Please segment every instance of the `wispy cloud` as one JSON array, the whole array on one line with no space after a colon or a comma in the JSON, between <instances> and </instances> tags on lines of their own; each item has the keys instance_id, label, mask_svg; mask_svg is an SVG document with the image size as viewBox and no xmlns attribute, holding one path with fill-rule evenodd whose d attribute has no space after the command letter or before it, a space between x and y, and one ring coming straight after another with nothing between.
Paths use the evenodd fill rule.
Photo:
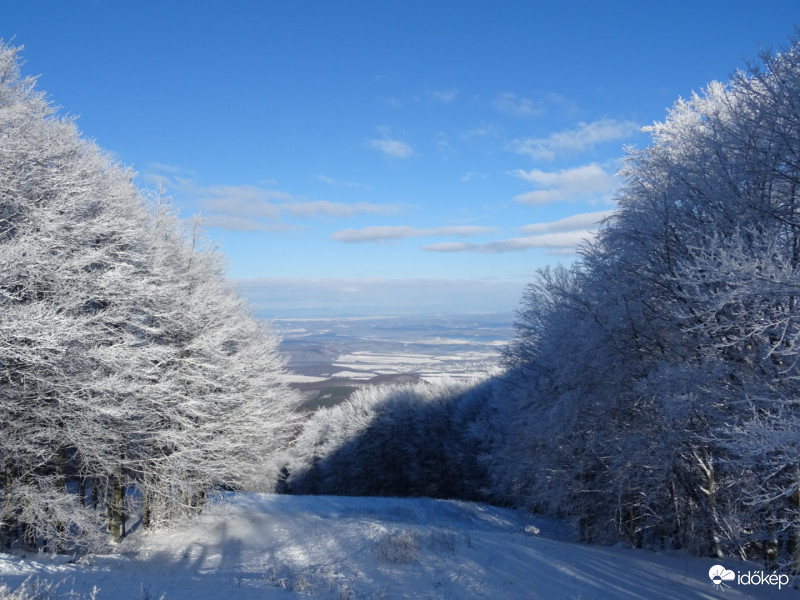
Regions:
<instances>
[{"instance_id":1,"label":"wispy cloud","mask_svg":"<svg viewBox=\"0 0 800 600\"><path fill-rule=\"evenodd\" d=\"M556 221L536 223L525 226L521 229L529 235L479 244L454 241L431 244L422 248L427 251L445 253L466 252L494 254L525 251L531 249L546 249L548 254L563 255L574 254L582 243L593 238L596 234L603 220L613 214L614 210L607 210L576 214Z\"/></svg>"},{"instance_id":2,"label":"wispy cloud","mask_svg":"<svg viewBox=\"0 0 800 600\"><path fill-rule=\"evenodd\" d=\"M255 231L270 232L294 230L298 227L278 222L266 222L248 217L236 215L214 214L209 215L203 215L201 220L204 227L218 228L233 231Z\"/></svg>"},{"instance_id":3,"label":"wispy cloud","mask_svg":"<svg viewBox=\"0 0 800 600\"><path fill-rule=\"evenodd\" d=\"M498 111L512 116L524 118L538 116L544 114L545 110L544 106L540 103L536 103L532 100L524 97L520 97L513 93L509 92L505 92L500 94L493 99L492 106Z\"/></svg>"},{"instance_id":4,"label":"wispy cloud","mask_svg":"<svg viewBox=\"0 0 800 600\"><path fill-rule=\"evenodd\" d=\"M399 204L382 205L366 202L361 202L353 204L338 203L320 200L312 201L294 201L280 204L279 209L285 211L295 217L300 218L333 217L347 217L359 214L385 215L400 212L404 207Z\"/></svg>"},{"instance_id":5,"label":"wispy cloud","mask_svg":"<svg viewBox=\"0 0 800 600\"><path fill-rule=\"evenodd\" d=\"M528 171L522 170L513 170L511 174L534 184L541 188L515 196L515 200L524 204L541 205L557 202L571 201L580 199L609 196L617 186L617 179L596 163L557 171L545 171L534 169Z\"/></svg>"},{"instance_id":6,"label":"wispy cloud","mask_svg":"<svg viewBox=\"0 0 800 600\"><path fill-rule=\"evenodd\" d=\"M393 109L399 110L403 108L404 104L403 100L397 97L388 97L382 101L389 107Z\"/></svg>"},{"instance_id":7,"label":"wispy cloud","mask_svg":"<svg viewBox=\"0 0 800 600\"><path fill-rule=\"evenodd\" d=\"M332 187L338 187L358 189L368 190L372 188L366 184L355 182L343 181L335 178L320 174L316 176L316 179Z\"/></svg>"},{"instance_id":8,"label":"wispy cloud","mask_svg":"<svg viewBox=\"0 0 800 600\"><path fill-rule=\"evenodd\" d=\"M292 196L287 193L276 190L268 190L252 185L241 185L237 186L221 185L196 189L199 194L198 203L204 212L243 216L246 215L251 218L279 219L280 209L275 201L283 202L291 200Z\"/></svg>"},{"instance_id":9,"label":"wispy cloud","mask_svg":"<svg viewBox=\"0 0 800 600\"><path fill-rule=\"evenodd\" d=\"M384 127L380 127L378 131L382 134L380 138L374 138L367 141L367 146L380 152L386 157L396 159L407 159L414 155L414 149L408 144L392 137L388 128Z\"/></svg>"},{"instance_id":10,"label":"wispy cloud","mask_svg":"<svg viewBox=\"0 0 800 600\"><path fill-rule=\"evenodd\" d=\"M217 185L207 186L196 183L193 177L180 177L184 170L154 163L145 177L148 182L163 185L168 192L178 194L182 199L192 201L201 212L206 226L238 231L280 231L296 229L297 226L284 222L287 216L297 219L332 218L345 218L360 214L381 215L396 214L407 209L407 205L401 203L379 204L369 202L343 203L308 198L277 189L271 189L258 185L247 184L239 185ZM337 181L319 176L321 180L332 185ZM270 179L263 184L275 184ZM354 187L359 184L347 184Z\"/></svg>"},{"instance_id":11,"label":"wispy cloud","mask_svg":"<svg viewBox=\"0 0 800 600\"><path fill-rule=\"evenodd\" d=\"M152 171L174 175L181 175L185 176L189 174L197 174L193 171L191 171L183 167L157 162L150 162L148 165L148 172Z\"/></svg>"},{"instance_id":12,"label":"wispy cloud","mask_svg":"<svg viewBox=\"0 0 800 600\"><path fill-rule=\"evenodd\" d=\"M489 176L488 174L481 172L471 171L466 172L461 178L461 182L467 182L487 179Z\"/></svg>"},{"instance_id":13,"label":"wispy cloud","mask_svg":"<svg viewBox=\"0 0 800 600\"><path fill-rule=\"evenodd\" d=\"M478 244L463 242L446 242L427 245L422 250L436 252L469 252L491 254L523 251L534 248L548 249L557 253L573 253L583 240L591 238L594 232L587 230L556 232L537 235L506 239L488 243Z\"/></svg>"},{"instance_id":14,"label":"wispy cloud","mask_svg":"<svg viewBox=\"0 0 800 600\"><path fill-rule=\"evenodd\" d=\"M409 145L402 141L385 138L378 139L373 139L368 141L368 145L372 148L378 150L386 156L392 158L396 158L403 159L411 157L414 153L413 148Z\"/></svg>"},{"instance_id":15,"label":"wispy cloud","mask_svg":"<svg viewBox=\"0 0 800 600\"><path fill-rule=\"evenodd\" d=\"M437 102L448 104L454 102L457 98L459 94L459 90L455 86L450 88L431 90L426 91L429 97Z\"/></svg>"},{"instance_id":16,"label":"wispy cloud","mask_svg":"<svg viewBox=\"0 0 800 600\"><path fill-rule=\"evenodd\" d=\"M360 214L385 215L401 212L405 206L400 204L389 204L383 205L366 202L350 204L319 200L306 200L278 190L265 190L252 186L220 186L209 188L215 195L200 200L200 207L209 214L208 218L211 223L213 217L234 217L238 219L248 219L253 221L253 229L262 229L259 219L279 220L286 214L299 219L311 219L325 217L348 217ZM236 223L237 220L215 219L221 228L225 222Z\"/></svg>"},{"instance_id":17,"label":"wispy cloud","mask_svg":"<svg viewBox=\"0 0 800 600\"><path fill-rule=\"evenodd\" d=\"M454 148L448 135L443 132L437 132L435 139L435 145L438 152L441 157L447 159L453 156L454 152Z\"/></svg>"},{"instance_id":18,"label":"wispy cloud","mask_svg":"<svg viewBox=\"0 0 800 600\"><path fill-rule=\"evenodd\" d=\"M522 227L522 231L528 234L539 234L560 232L593 230L599 228L603 220L614 214L615 210L605 210L601 211L582 213L554 221L530 224Z\"/></svg>"},{"instance_id":19,"label":"wispy cloud","mask_svg":"<svg viewBox=\"0 0 800 600\"><path fill-rule=\"evenodd\" d=\"M562 155L579 153L602 143L620 140L628 137L639 131L640 126L633 121L620 121L612 119L603 119L589 123L579 123L577 127L569 130L554 133L546 138L525 138L512 140L510 148L517 153L528 155L535 160L552 160Z\"/></svg>"},{"instance_id":20,"label":"wispy cloud","mask_svg":"<svg viewBox=\"0 0 800 600\"><path fill-rule=\"evenodd\" d=\"M145 184L161 187L167 190L185 189L190 188L197 173L189 169L183 167L156 162L150 162L147 166L139 175Z\"/></svg>"},{"instance_id":21,"label":"wispy cloud","mask_svg":"<svg viewBox=\"0 0 800 600\"><path fill-rule=\"evenodd\" d=\"M374 226L361 229L347 229L334 233L331 237L336 240L347 243L382 242L418 237L443 236L453 235L458 236L469 236L496 231L495 227L471 226L448 226L432 228L417 228L409 226Z\"/></svg>"},{"instance_id":22,"label":"wispy cloud","mask_svg":"<svg viewBox=\"0 0 800 600\"><path fill-rule=\"evenodd\" d=\"M458 137L463 141L471 141L485 139L495 139L499 138L503 135L502 130L495 125L487 123L470 129L461 131Z\"/></svg>"}]
</instances>

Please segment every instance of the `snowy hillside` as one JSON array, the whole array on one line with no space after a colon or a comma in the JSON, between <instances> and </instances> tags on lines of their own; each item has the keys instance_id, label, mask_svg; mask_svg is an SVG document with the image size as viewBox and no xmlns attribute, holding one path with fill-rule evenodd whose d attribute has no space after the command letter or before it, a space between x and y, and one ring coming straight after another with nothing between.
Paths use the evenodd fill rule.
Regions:
<instances>
[{"instance_id":1,"label":"snowy hillside","mask_svg":"<svg viewBox=\"0 0 800 600\"><path fill-rule=\"evenodd\" d=\"M26 578L61 582L56 597L88 599L96 585L95 600L184 600L291 598L371 599L420 598L461 600L475 598L508 599L626 599L797 598L800 594L794 587L732 585L716 591L707 573L717 562L738 573L760 569L754 565L616 548L593 547L572 543L566 526L530 517L522 512L464 502L423 499L363 498L241 495L211 507L195 520L169 532L135 533L123 541L120 553L93 557L70 565L68 557L19 557L0 554L0 590L17 589Z\"/></svg>"}]
</instances>

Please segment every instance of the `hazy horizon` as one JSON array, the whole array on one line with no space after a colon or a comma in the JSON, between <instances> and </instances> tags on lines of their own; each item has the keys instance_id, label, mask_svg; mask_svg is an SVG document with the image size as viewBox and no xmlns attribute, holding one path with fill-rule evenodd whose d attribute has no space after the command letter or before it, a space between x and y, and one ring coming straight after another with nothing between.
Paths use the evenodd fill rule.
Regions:
<instances>
[{"instance_id":1,"label":"hazy horizon","mask_svg":"<svg viewBox=\"0 0 800 600\"><path fill-rule=\"evenodd\" d=\"M390 279L368 278L354 279L253 278L232 280L233 284L247 300L256 316L266 319L297 318L334 318L421 315L428 314L493 314L512 313L516 310L525 284L500 280L430 279Z\"/></svg>"}]
</instances>

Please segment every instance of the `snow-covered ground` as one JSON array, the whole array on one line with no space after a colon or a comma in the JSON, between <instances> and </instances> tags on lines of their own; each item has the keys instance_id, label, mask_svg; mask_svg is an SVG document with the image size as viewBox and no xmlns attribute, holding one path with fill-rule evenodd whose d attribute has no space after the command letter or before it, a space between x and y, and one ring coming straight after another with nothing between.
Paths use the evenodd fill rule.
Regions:
<instances>
[{"instance_id":1,"label":"snow-covered ground","mask_svg":"<svg viewBox=\"0 0 800 600\"><path fill-rule=\"evenodd\" d=\"M484 378L494 372L497 352L493 350L492 352L462 352L458 354L421 354L397 352L381 352L359 351L339 356L331 365L344 370L333 374L332 377L344 377L352 379L370 379L378 375L398 375L408 373L418 375L421 379L436 380L447 378Z\"/></svg>"},{"instance_id":2,"label":"snow-covered ground","mask_svg":"<svg viewBox=\"0 0 800 600\"><path fill-rule=\"evenodd\" d=\"M758 566L731 560L713 560L624 549L587 546L572 542L567 527L516 511L467 502L418 499L315 497L246 494L232 497L209 508L199 518L166 532L133 532L120 546L118 553L69 561L69 557L0 555L0 588L15 589L27 578L61 582L57 597L88 598L99 600L193 600L291 598L328 598L337 600L410 598L449 599L627 599L800 598L793 581L779 590L776 585L742 586L735 580L722 590L715 589L708 570L717 563L737 573L761 570Z\"/></svg>"}]
</instances>

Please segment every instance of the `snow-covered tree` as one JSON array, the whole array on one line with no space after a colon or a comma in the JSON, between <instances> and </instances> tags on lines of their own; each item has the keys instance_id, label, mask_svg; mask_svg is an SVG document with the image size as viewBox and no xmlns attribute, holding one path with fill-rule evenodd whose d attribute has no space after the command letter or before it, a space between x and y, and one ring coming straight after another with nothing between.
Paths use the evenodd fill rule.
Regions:
<instances>
[{"instance_id":1,"label":"snow-covered tree","mask_svg":"<svg viewBox=\"0 0 800 600\"><path fill-rule=\"evenodd\" d=\"M345 403L317 411L305 424L292 449L285 489L292 493L356 495L453 497L474 499L479 496L483 483L483 474L476 458L481 441L471 430L481 411L489 383L446 381L445 382L367 387L359 389Z\"/></svg>"},{"instance_id":2,"label":"snow-covered tree","mask_svg":"<svg viewBox=\"0 0 800 600\"><path fill-rule=\"evenodd\" d=\"M571 270L543 271L524 297L515 341L509 347L506 404L497 404L495 451L488 461L496 493L536 508L580 517L584 537L595 540L625 539L636 545L684 547L698 553L744 555L796 570L800 566L798 448L800 425L798 272L800 253L800 45L795 43L781 54L762 56L761 64L735 74L727 85L712 83L702 93L676 103L665 122L648 127L653 144L629 153L616 212Z\"/></svg>"},{"instance_id":3,"label":"snow-covered tree","mask_svg":"<svg viewBox=\"0 0 800 600\"><path fill-rule=\"evenodd\" d=\"M71 120L59 118L31 79L20 76L16 49L3 45L0 49L0 446L0 535L5 544L43 545L54 548L97 541L98 522L105 521L114 538L123 536L127 496L132 490L142 501L145 521L164 520L177 510L192 511L202 507L206 491L216 486L264 486L266 460L294 433L294 396L281 381L282 368L276 342L250 314L224 278L224 263L196 226L185 230L163 199L150 199L132 184L133 174L115 163L90 142L82 138Z\"/></svg>"}]
</instances>

